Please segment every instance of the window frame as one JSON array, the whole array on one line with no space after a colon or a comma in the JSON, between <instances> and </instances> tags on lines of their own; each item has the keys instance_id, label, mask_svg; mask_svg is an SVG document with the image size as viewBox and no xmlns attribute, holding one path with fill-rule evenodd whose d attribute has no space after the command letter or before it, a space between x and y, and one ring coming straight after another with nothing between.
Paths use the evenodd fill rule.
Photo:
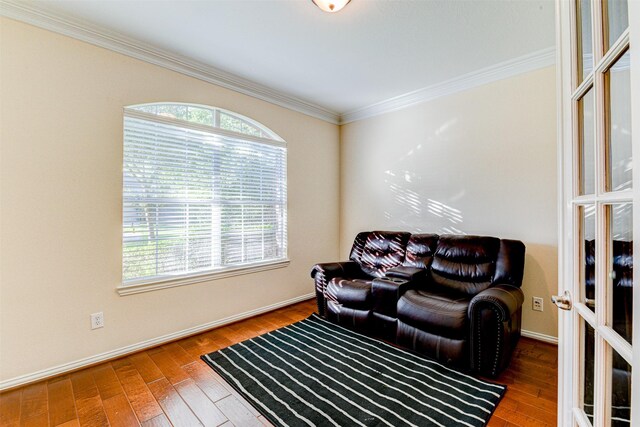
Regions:
<instances>
[{"instance_id":1,"label":"window frame","mask_svg":"<svg viewBox=\"0 0 640 427\"><path fill-rule=\"evenodd\" d=\"M168 125L178 126L185 129L208 133L212 135L279 147L285 149L285 161L284 165L285 183L284 243L284 253L283 257L271 260L217 267L201 271L171 274L163 277L156 276L133 279L125 281L122 274L120 283L116 289L120 296L135 294L231 277L287 267L291 263L288 254L288 226L287 145L285 141L265 126L254 120L234 112L206 105L171 102L159 102L154 103L130 105L123 108L123 147L124 149L125 122L127 118L138 119ZM139 110L139 108L151 106L185 106L211 110L215 117L213 126ZM221 113L230 116L255 128L268 137L248 134L218 127ZM122 199L121 211L122 219L121 223L122 243L121 251L122 273L124 269L124 212L125 200L124 193L125 187L123 166ZM122 162L124 167L124 151Z\"/></svg>"}]
</instances>

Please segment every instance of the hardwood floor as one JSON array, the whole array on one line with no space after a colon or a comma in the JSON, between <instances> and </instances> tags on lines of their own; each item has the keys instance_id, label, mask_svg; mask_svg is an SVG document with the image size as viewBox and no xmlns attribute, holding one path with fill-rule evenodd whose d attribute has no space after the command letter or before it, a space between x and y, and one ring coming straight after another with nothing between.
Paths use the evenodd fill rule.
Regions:
<instances>
[{"instance_id":1,"label":"hardwood floor","mask_svg":"<svg viewBox=\"0 0 640 427\"><path fill-rule=\"evenodd\" d=\"M257 411L225 383L223 379L198 358L205 354L306 318L316 307L313 299L210 331L46 381L36 383L0 394L0 426L165 426L256 426L271 425ZM509 368L496 381L508 385L507 393L500 403L489 423L489 427L556 425L557 373L557 350L555 346L524 338L519 343Z\"/></svg>"}]
</instances>

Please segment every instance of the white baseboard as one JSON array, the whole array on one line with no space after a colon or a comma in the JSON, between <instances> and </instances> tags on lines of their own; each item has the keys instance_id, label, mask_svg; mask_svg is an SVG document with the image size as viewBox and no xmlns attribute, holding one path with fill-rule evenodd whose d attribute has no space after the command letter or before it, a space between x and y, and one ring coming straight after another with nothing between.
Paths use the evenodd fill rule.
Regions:
<instances>
[{"instance_id":1,"label":"white baseboard","mask_svg":"<svg viewBox=\"0 0 640 427\"><path fill-rule=\"evenodd\" d=\"M521 330L521 336L533 339L540 341L557 345L558 343L558 338L553 336L548 335L526 330Z\"/></svg>"},{"instance_id":2,"label":"white baseboard","mask_svg":"<svg viewBox=\"0 0 640 427\"><path fill-rule=\"evenodd\" d=\"M314 297L316 293L311 293L259 308L211 322L148 340L96 355L17 377L2 381L0 381L0 391L20 386L52 377L99 363L169 342L254 316L286 306L310 299Z\"/></svg>"}]
</instances>

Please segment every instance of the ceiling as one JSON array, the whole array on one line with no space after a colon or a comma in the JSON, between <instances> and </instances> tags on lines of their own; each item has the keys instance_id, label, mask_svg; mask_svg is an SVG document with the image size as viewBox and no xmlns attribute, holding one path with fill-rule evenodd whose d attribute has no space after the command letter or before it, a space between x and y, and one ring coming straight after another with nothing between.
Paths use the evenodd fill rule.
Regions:
<instances>
[{"instance_id":1,"label":"ceiling","mask_svg":"<svg viewBox=\"0 0 640 427\"><path fill-rule=\"evenodd\" d=\"M191 1L38 0L28 2L33 6L114 31L122 35L188 58L335 112L342 114L420 89L505 61L554 46L554 0L353 0L338 14L323 13L308 0L225 0Z\"/></svg>"}]
</instances>

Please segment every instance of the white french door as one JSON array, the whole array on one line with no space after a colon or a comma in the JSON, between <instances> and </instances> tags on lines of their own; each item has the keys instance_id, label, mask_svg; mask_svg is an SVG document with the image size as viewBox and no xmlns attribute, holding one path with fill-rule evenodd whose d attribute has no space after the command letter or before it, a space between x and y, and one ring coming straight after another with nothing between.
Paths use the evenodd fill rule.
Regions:
<instances>
[{"instance_id":1,"label":"white french door","mask_svg":"<svg viewBox=\"0 0 640 427\"><path fill-rule=\"evenodd\" d=\"M560 272L559 293L555 303L562 309L559 318L559 403L558 424L564 426L640 426L640 318L640 293L634 286L633 266L639 259L637 242L640 235L640 69L640 0L557 0L559 121L560 218Z\"/></svg>"}]
</instances>

